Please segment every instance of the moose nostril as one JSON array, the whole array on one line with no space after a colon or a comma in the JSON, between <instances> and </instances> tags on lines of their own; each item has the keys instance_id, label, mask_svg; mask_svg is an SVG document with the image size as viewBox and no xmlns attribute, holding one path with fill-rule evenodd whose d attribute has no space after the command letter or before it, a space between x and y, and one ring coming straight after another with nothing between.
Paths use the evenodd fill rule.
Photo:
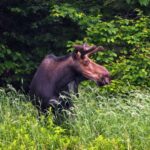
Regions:
<instances>
[{"instance_id":1,"label":"moose nostril","mask_svg":"<svg viewBox=\"0 0 150 150\"><path fill-rule=\"evenodd\" d=\"M110 79L109 78L105 78L105 80L106 84L110 83Z\"/></svg>"},{"instance_id":2,"label":"moose nostril","mask_svg":"<svg viewBox=\"0 0 150 150\"><path fill-rule=\"evenodd\" d=\"M110 83L110 79L108 77L104 77L102 80L103 84L109 84Z\"/></svg>"}]
</instances>

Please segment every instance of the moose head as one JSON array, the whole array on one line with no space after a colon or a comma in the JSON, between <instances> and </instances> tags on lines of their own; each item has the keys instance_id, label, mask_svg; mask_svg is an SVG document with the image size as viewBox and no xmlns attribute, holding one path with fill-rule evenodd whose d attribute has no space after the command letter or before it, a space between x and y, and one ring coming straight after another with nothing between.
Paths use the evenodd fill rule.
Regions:
<instances>
[{"instance_id":1,"label":"moose head","mask_svg":"<svg viewBox=\"0 0 150 150\"><path fill-rule=\"evenodd\" d=\"M82 44L84 45L75 45L74 48L75 49L74 54L74 65L77 71L81 73L85 78L95 81L99 86L105 85L110 83L110 75L108 71L105 67L98 64L91 60L89 57L93 54L99 51L103 51L105 49L101 46L90 46L86 44Z\"/></svg>"}]
</instances>

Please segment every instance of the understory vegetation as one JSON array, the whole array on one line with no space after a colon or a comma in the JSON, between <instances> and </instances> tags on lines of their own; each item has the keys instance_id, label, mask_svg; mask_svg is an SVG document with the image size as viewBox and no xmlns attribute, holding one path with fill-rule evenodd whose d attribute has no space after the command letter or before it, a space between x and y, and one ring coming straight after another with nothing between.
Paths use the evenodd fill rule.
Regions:
<instances>
[{"instance_id":1,"label":"understory vegetation","mask_svg":"<svg viewBox=\"0 0 150 150\"><path fill-rule=\"evenodd\" d=\"M98 1L90 1L92 0L80 1L73 0L71 1L65 0L61 1L53 0L25 0L22 2L15 0L13 2L9 2L9 0L3 0L0 4L1 8L0 21L1 19L0 28L0 61L1 59L0 68L0 86L5 86L8 84L12 84L17 89L23 88L27 90L37 67L45 55L49 53L53 53L57 55L63 55L73 50L72 45L87 43L90 45L103 45L106 51L97 53L93 58L99 63L106 66L110 72L113 79L113 85L110 89L114 91L114 87L120 87L131 84L130 89L135 86L150 87L150 82L146 82L150 77L149 73L150 71L150 21L149 12L150 0L120 0L116 1L112 0ZM124 92L121 87L115 92Z\"/></svg>"},{"instance_id":2,"label":"understory vegetation","mask_svg":"<svg viewBox=\"0 0 150 150\"><path fill-rule=\"evenodd\" d=\"M141 91L142 90L137 90L129 91L128 93L112 95L111 93L104 94L100 92L98 88L93 88L89 86L86 89L81 87L80 88L79 98L72 96L74 106L71 111L65 111L66 116L60 125L56 124L50 110L48 117L46 119L43 115L39 118L36 110L28 100L28 97L21 93L17 92L11 87L5 90L0 88L0 149L7 150L21 149L40 150L48 149L52 150L61 149L70 149L81 150L85 149L90 150L129 150L133 149L140 150L148 150L150 146L150 116L149 118L150 110L150 91L149 89Z\"/></svg>"}]
</instances>

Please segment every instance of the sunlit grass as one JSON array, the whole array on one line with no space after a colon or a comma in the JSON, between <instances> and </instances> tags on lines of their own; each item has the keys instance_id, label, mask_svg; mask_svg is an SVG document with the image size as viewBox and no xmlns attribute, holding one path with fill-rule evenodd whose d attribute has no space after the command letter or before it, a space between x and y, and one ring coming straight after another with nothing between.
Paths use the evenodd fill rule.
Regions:
<instances>
[{"instance_id":1,"label":"sunlit grass","mask_svg":"<svg viewBox=\"0 0 150 150\"><path fill-rule=\"evenodd\" d=\"M149 149L150 145L150 95L149 91L132 91L127 94L119 95L120 96L104 95L98 94L98 90L90 88L80 92L80 99L74 98L74 104L75 102L74 109L75 117L71 117L71 122L69 119L68 125L71 126L71 132L80 137L80 140L86 145L88 145L98 138L102 135L105 138L114 140L115 138L118 144L118 140L121 146L122 145L127 149ZM98 143L97 148L102 144ZM91 94L87 94L86 90L90 93Z\"/></svg>"},{"instance_id":2,"label":"sunlit grass","mask_svg":"<svg viewBox=\"0 0 150 150\"><path fill-rule=\"evenodd\" d=\"M28 101L28 97L21 93L15 91L13 88L8 90L0 89L0 149L37 149L41 150L46 149L78 149L85 149L120 150L127 149L148 150L150 146L150 95L149 90L141 91L138 90L132 91L126 94L119 94L114 96L110 94L101 94L98 89L89 87L80 90L79 98L72 96L74 106L70 112L68 112L68 117L66 117L65 121L59 126L53 123L53 115L50 113L49 117L45 118L43 115L39 120L37 111L33 105Z\"/></svg>"}]
</instances>

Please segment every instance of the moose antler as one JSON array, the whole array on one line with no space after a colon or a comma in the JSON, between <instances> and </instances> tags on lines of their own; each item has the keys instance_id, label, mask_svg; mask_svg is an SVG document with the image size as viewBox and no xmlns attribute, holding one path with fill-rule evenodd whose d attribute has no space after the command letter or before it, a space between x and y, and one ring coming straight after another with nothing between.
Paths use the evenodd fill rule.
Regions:
<instances>
[{"instance_id":1,"label":"moose antler","mask_svg":"<svg viewBox=\"0 0 150 150\"><path fill-rule=\"evenodd\" d=\"M97 47L93 50L87 53L87 55L88 57L95 53L99 51L102 51L106 49L102 46L99 46Z\"/></svg>"},{"instance_id":2,"label":"moose antler","mask_svg":"<svg viewBox=\"0 0 150 150\"><path fill-rule=\"evenodd\" d=\"M82 44L84 45L75 45L74 47L76 52L78 52L78 50L81 54L83 56L92 51L97 47L95 46L90 46L86 43Z\"/></svg>"},{"instance_id":3,"label":"moose antler","mask_svg":"<svg viewBox=\"0 0 150 150\"><path fill-rule=\"evenodd\" d=\"M90 46L86 43L82 45L75 45L74 47L76 52L77 51L78 52L79 51L83 57L85 55L90 56L94 53L96 53L98 51L104 50L104 47L100 46L96 47L94 44L94 46Z\"/></svg>"}]
</instances>

